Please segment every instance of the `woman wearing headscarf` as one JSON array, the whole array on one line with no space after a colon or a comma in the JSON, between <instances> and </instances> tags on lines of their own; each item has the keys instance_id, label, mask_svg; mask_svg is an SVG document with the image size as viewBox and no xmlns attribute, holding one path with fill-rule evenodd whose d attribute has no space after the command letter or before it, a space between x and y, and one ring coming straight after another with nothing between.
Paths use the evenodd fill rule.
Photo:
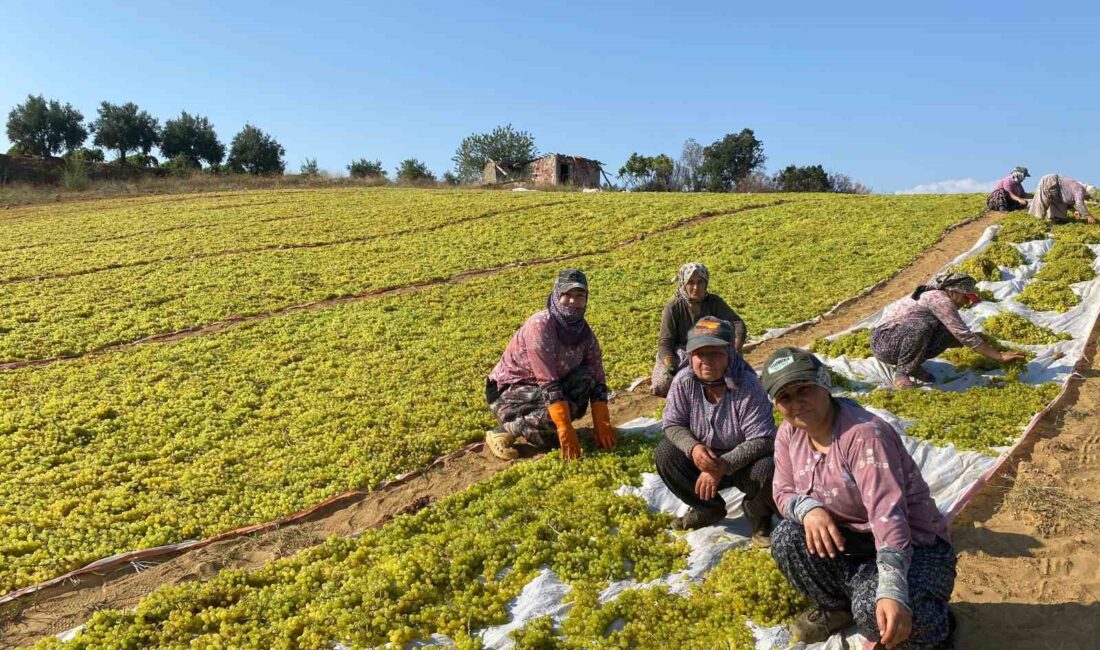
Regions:
<instances>
[{"instance_id":1,"label":"woman wearing headscarf","mask_svg":"<svg viewBox=\"0 0 1100 650\"><path fill-rule=\"evenodd\" d=\"M1089 211L1086 204L1090 191L1087 186L1071 178L1054 174L1050 174L1040 177L1034 200L1029 205L1029 213L1036 218L1048 219L1055 223L1071 221L1068 215L1069 208L1074 208L1080 217L1084 219L1090 224L1095 224L1096 220Z\"/></svg>"},{"instance_id":2,"label":"woman wearing headscarf","mask_svg":"<svg viewBox=\"0 0 1100 650\"><path fill-rule=\"evenodd\" d=\"M923 362L939 355L949 348L965 346L984 356L1003 363L1027 357L1023 353L1012 351L1000 352L985 342L983 338L968 327L959 313L960 307L980 301L975 280L967 274L947 272L936 275L928 284L917 287L911 295L899 301L873 330L870 337L871 351L878 360L895 367L893 382L896 388L914 387L914 379L926 382L934 381L932 375L922 367Z\"/></svg>"},{"instance_id":3,"label":"woman wearing headscarf","mask_svg":"<svg viewBox=\"0 0 1100 650\"><path fill-rule=\"evenodd\" d=\"M651 380L653 394L660 397L666 397L676 373L686 365L688 358L685 348L688 332L702 317L711 316L730 322L733 329L734 349L740 354L746 337L746 327L742 319L719 296L708 292L709 272L706 266L700 263L693 262L682 265L676 276L677 294L664 306L660 325L657 354Z\"/></svg>"},{"instance_id":4,"label":"woman wearing headscarf","mask_svg":"<svg viewBox=\"0 0 1100 650\"><path fill-rule=\"evenodd\" d=\"M486 442L491 452L503 459L515 459L519 455L514 446L519 439L537 448L560 446L562 459L573 460L582 456L578 438L572 422L583 416L591 402L596 444L604 449L616 445L616 433L611 426L607 402L608 392L599 343L584 317L588 299L588 283L585 275L577 269L564 269L558 276L544 309L529 317L510 340L505 351L487 379L486 398L491 411L500 423L500 427L487 433Z\"/></svg>"},{"instance_id":5,"label":"woman wearing headscarf","mask_svg":"<svg viewBox=\"0 0 1100 650\"><path fill-rule=\"evenodd\" d=\"M828 368L810 352L795 348L778 349L765 363L761 382L783 417L775 439L773 495L783 519L773 532L771 550L780 570L797 590L813 602L813 607L794 619L790 627L795 641L817 643L854 624L874 646L909 650L948 647L954 621L948 605L956 575L956 556L949 539L948 526L918 468L893 427L851 400L832 397Z\"/></svg>"},{"instance_id":6,"label":"woman wearing headscarf","mask_svg":"<svg viewBox=\"0 0 1100 650\"><path fill-rule=\"evenodd\" d=\"M754 543L763 546L768 544L774 507L771 494L773 443L776 429L770 402L752 368L732 349L733 335L729 322L706 315L690 330L686 346L689 362L672 383L663 415L663 436L654 453L657 473L665 484L690 510L672 523L675 529L694 529L714 524L727 516L726 502L718 491L734 486L743 493L742 509L748 521Z\"/></svg>"},{"instance_id":7,"label":"woman wearing headscarf","mask_svg":"<svg viewBox=\"0 0 1100 650\"><path fill-rule=\"evenodd\" d=\"M1028 205L1028 201L1031 197L1023 190L1022 181L1030 175L1026 167L1016 167L1008 176L1002 179L997 183L987 199L987 206L991 211L1008 212L1025 209Z\"/></svg>"}]
</instances>

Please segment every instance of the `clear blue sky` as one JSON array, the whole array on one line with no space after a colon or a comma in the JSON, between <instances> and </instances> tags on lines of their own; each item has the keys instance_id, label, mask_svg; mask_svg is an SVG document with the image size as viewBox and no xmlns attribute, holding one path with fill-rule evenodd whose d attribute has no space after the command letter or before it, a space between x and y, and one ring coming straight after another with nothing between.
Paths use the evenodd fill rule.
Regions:
<instances>
[{"instance_id":1,"label":"clear blue sky","mask_svg":"<svg viewBox=\"0 0 1100 650\"><path fill-rule=\"evenodd\" d=\"M1036 175L1054 171L1095 183L1100 177L1100 2L704 2L480 2L297 3L285 8L270 2L4 2L0 7L0 108L5 113L31 93L70 102L90 118L101 100L136 103L163 121L183 110L209 116L226 144L247 120L275 136L286 147L288 170L296 171L303 159L315 156L323 169L341 173L353 157L379 158L391 170L403 157L420 157L438 174L450 168L453 151L464 136L509 122L534 134L540 149L600 158L614 172L632 152L678 154L686 137L705 144L749 126L764 143L770 171L788 165L821 163L887 193L933 182L997 179L1019 163Z\"/></svg>"}]
</instances>

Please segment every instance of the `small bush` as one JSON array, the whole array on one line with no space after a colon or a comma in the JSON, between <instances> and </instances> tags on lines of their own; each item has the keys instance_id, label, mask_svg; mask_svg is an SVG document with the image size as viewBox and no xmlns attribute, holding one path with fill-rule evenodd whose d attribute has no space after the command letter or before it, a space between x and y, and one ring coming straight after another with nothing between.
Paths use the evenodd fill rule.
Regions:
<instances>
[{"instance_id":1,"label":"small bush","mask_svg":"<svg viewBox=\"0 0 1100 650\"><path fill-rule=\"evenodd\" d=\"M65 189L77 191L85 190L90 185L89 163L86 162L82 156L72 156L63 161L61 169L61 177L62 185Z\"/></svg>"}]
</instances>

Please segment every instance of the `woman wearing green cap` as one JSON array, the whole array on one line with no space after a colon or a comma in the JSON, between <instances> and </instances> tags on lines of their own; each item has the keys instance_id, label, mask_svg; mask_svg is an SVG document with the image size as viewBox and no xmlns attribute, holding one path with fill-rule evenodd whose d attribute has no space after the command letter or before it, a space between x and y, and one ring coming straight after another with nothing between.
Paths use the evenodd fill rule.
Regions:
<instances>
[{"instance_id":1,"label":"woman wearing green cap","mask_svg":"<svg viewBox=\"0 0 1100 650\"><path fill-rule=\"evenodd\" d=\"M997 183L987 199L987 206L991 211L1008 212L1025 209L1031 197L1023 190L1022 181L1030 175L1026 167L1016 167L1008 176L1002 179Z\"/></svg>"},{"instance_id":2,"label":"woman wearing green cap","mask_svg":"<svg viewBox=\"0 0 1100 650\"><path fill-rule=\"evenodd\" d=\"M903 299L886 314L881 322L871 333L870 342L872 353L878 360L895 367L893 382L896 388L914 387L914 379L926 382L934 381L933 376L922 367L923 362L939 355L949 348L965 345L982 355L1003 363L1027 357L1022 353L1013 351L999 352L966 325L959 312L960 307L980 301L975 280L967 274L946 272L936 275L929 283L917 287L911 295Z\"/></svg>"},{"instance_id":3,"label":"woman wearing green cap","mask_svg":"<svg viewBox=\"0 0 1100 650\"><path fill-rule=\"evenodd\" d=\"M652 372L651 385L652 393L659 397L666 397L674 377L686 365L688 357L685 347L688 332L701 317L712 316L729 322L733 329L733 344L736 351L740 353L746 338L746 328L744 322L719 295L708 292L709 272L706 266L700 263L692 262L683 265L676 275L677 293L664 307L661 318L656 359Z\"/></svg>"},{"instance_id":4,"label":"woman wearing green cap","mask_svg":"<svg viewBox=\"0 0 1100 650\"><path fill-rule=\"evenodd\" d=\"M663 415L663 437L655 451L656 470L665 484L690 510L672 523L676 529L693 529L717 523L727 515L726 503L718 491L735 486L745 495L742 504L755 543L766 546L771 528L771 518L775 508L771 498L772 454L775 426L770 402L753 370L733 349L733 330L729 322L707 315L689 331L686 344L689 363L673 380Z\"/></svg>"},{"instance_id":5,"label":"woman wearing green cap","mask_svg":"<svg viewBox=\"0 0 1100 650\"><path fill-rule=\"evenodd\" d=\"M486 399L501 427L486 434L486 443L491 452L503 459L516 459L520 453L513 447L519 439L537 448L560 446L562 459L572 460L581 457L581 449L572 421L583 416L591 402L595 437L598 447L609 448L616 444L616 434L611 425L607 403L608 393L599 343L584 317L588 300L588 283L585 275L577 269L565 269L558 276L544 309L529 317L510 340L500 360L486 380Z\"/></svg>"},{"instance_id":6,"label":"woman wearing green cap","mask_svg":"<svg viewBox=\"0 0 1100 650\"><path fill-rule=\"evenodd\" d=\"M946 647L954 622L948 606L955 579L955 553L949 539L947 522L932 499L928 486L896 430L852 400L832 397L828 368L810 352L795 348L778 349L765 363L761 381L783 417L775 442L773 495L783 519L772 534L772 553L783 575L815 605L791 622L794 640L815 644L855 623L866 638L888 648L920 649Z\"/></svg>"}]
</instances>

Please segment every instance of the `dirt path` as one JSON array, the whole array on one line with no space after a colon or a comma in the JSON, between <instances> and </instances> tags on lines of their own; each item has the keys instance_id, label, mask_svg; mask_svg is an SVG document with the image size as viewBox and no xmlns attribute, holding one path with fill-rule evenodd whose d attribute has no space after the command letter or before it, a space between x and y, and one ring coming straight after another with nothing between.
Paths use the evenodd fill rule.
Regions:
<instances>
[{"instance_id":1,"label":"dirt path","mask_svg":"<svg viewBox=\"0 0 1100 650\"><path fill-rule=\"evenodd\" d=\"M315 512L306 521L258 535L223 541L140 566L127 565L109 573L88 575L0 606L0 648L12 648L33 643L45 635L56 634L79 625L100 608L128 608L159 586L207 578L226 568L253 568L312 546L334 534L347 535L379 525L398 514L412 511L493 475L509 465L475 446L473 450L431 467L406 482L363 495L361 499ZM911 265L859 297L845 302L817 321L753 348L746 356L757 365L774 349L785 345L804 346L816 338L849 327L890 302L910 292L914 286L973 245L983 229L1001 217L992 213L950 231L935 245ZM611 414L616 422L657 413L664 402L650 396L644 389L616 394Z\"/></svg>"},{"instance_id":2,"label":"dirt path","mask_svg":"<svg viewBox=\"0 0 1100 650\"><path fill-rule=\"evenodd\" d=\"M1100 425L1094 417L1100 409L1100 362L1093 330L1093 342L1086 350L1084 369L1071 381L1065 402L1042 419L1035 436L1008 461L1004 474L986 486L956 521L953 533L959 559L954 605L960 624L958 647L1012 649L1097 648L1100 644Z\"/></svg>"}]
</instances>

